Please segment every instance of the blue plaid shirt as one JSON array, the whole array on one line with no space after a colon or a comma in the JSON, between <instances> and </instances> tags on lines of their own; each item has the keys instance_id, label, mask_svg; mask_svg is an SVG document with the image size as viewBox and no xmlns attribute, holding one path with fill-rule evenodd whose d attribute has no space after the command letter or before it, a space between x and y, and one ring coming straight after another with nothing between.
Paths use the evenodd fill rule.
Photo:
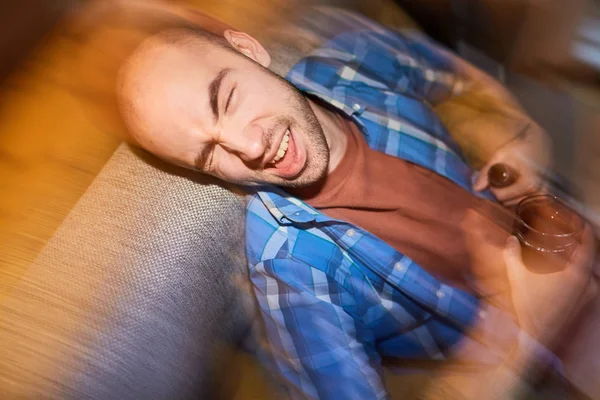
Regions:
<instances>
[{"instance_id":1,"label":"blue plaid shirt","mask_svg":"<svg viewBox=\"0 0 600 400\"><path fill-rule=\"evenodd\" d=\"M250 196L247 211L247 252L251 278L264 320L269 343L276 367L285 379L293 397L327 399L378 399L386 397L381 368L382 357L443 360L458 341L471 341L482 350L476 352L476 362L494 363L497 359L489 344L511 339L492 332L487 346L465 335L466 329L484 316L501 312L492 308L482 309L476 297L439 281L410 259L365 230L343 221L333 219L277 188L260 188ZM368 20L351 15L355 27L362 23L362 29L340 34L297 64L286 78L304 92L317 96L351 118L362 130L371 148L422 166L447 178L466 190L471 191L472 171L431 106L453 95L455 76L453 63L424 38L389 30Z\"/></svg>"}]
</instances>

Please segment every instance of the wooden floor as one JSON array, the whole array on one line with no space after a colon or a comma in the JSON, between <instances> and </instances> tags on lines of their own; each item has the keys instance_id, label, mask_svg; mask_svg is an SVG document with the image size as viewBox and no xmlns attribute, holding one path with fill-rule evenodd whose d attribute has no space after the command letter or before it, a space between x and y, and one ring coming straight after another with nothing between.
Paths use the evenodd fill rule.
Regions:
<instances>
[{"instance_id":1,"label":"wooden floor","mask_svg":"<svg viewBox=\"0 0 600 400\"><path fill-rule=\"evenodd\" d=\"M69 69L69 51L61 47L61 37L53 39L11 78L1 95L0 104L0 267L7 278L0 281L0 296L31 262L97 174L120 142L117 137L101 130L90 120L78 98L64 86L64 71Z\"/></svg>"}]
</instances>

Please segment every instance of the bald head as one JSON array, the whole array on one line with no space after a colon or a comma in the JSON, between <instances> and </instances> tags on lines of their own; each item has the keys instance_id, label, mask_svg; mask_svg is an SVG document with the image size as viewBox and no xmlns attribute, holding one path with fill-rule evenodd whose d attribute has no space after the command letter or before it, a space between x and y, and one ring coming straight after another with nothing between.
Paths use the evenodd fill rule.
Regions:
<instances>
[{"instance_id":1,"label":"bald head","mask_svg":"<svg viewBox=\"0 0 600 400\"><path fill-rule=\"evenodd\" d=\"M129 130L127 139L133 143L154 152L153 131L162 125L156 125L152 118L148 118L147 111L154 114L156 118L161 118L160 113L156 114L157 108L162 108L161 104L165 99L161 99L156 96L167 83L172 87L171 94L176 96L175 91L181 91L186 84L178 79L186 69L191 68L196 64L200 67L203 60L213 54L216 50L235 51L224 37L200 29L184 28L177 28L163 31L143 41L125 62L119 72L117 83L117 97L122 116Z\"/></svg>"}]
</instances>

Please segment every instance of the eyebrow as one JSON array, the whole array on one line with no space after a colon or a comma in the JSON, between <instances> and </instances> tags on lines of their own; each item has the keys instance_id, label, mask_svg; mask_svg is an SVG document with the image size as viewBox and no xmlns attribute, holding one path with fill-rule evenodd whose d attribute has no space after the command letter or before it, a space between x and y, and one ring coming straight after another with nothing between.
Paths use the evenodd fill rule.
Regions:
<instances>
[{"instance_id":1,"label":"eyebrow","mask_svg":"<svg viewBox=\"0 0 600 400\"><path fill-rule=\"evenodd\" d=\"M218 95L222 81L226 75L230 72L230 68L225 68L220 71L217 75L212 81L209 86L209 100L210 106L214 116L214 120L218 120L219 118Z\"/></svg>"}]
</instances>

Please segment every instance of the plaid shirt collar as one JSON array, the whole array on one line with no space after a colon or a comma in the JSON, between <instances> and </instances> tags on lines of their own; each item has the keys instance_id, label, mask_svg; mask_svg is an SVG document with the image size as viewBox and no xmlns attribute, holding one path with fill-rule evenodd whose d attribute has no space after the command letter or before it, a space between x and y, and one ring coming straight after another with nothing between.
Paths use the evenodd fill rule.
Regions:
<instances>
[{"instance_id":1,"label":"plaid shirt collar","mask_svg":"<svg viewBox=\"0 0 600 400\"><path fill-rule=\"evenodd\" d=\"M324 214L316 210L300 200L287 193L278 187L270 186L258 188L255 193L265 205L270 213L281 225L302 224L328 221L333 220Z\"/></svg>"}]
</instances>

